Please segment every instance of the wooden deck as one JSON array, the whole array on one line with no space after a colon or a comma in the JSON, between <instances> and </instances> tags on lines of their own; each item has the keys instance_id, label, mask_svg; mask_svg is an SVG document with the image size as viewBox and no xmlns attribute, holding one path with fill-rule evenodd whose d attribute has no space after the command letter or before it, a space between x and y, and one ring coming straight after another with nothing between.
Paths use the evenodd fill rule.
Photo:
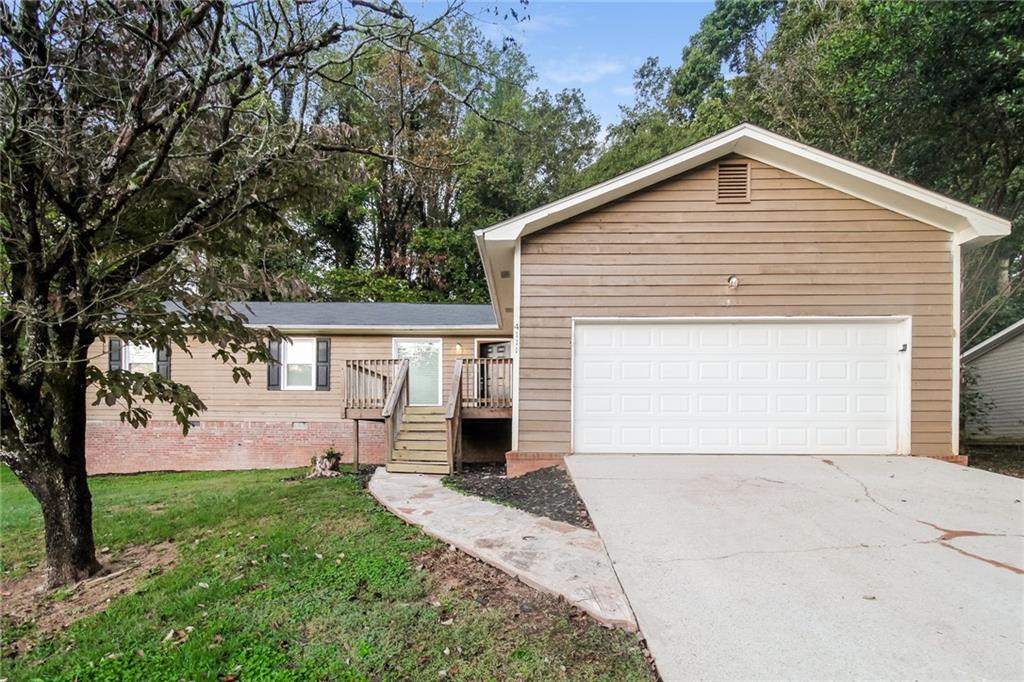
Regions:
<instances>
[{"instance_id":1,"label":"wooden deck","mask_svg":"<svg viewBox=\"0 0 1024 682\"><path fill-rule=\"evenodd\" d=\"M384 421L386 440L386 466L388 471L442 474L451 473L461 467L462 419L510 419L512 414L512 360L508 358L462 358L455 362L446 405L441 407L409 406L408 395L409 361L402 359L375 359L347 360L345 371L346 383L343 416L350 419ZM358 461L358 435L354 444L354 459Z\"/></svg>"}]
</instances>

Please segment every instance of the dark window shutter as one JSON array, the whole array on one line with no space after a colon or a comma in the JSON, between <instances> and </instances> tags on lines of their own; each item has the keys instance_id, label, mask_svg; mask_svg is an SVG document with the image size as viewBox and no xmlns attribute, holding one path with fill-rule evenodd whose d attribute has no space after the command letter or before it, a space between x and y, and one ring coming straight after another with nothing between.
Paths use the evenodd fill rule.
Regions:
<instances>
[{"instance_id":1,"label":"dark window shutter","mask_svg":"<svg viewBox=\"0 0 1024 682\"><path fill-rule=\"evenodd\" d=\"M169 345L164 347L158 347L156 350L156 370L159 375L166 379L170 379L171 365L171 349Z\"/></svg>"},{"instance_id":2,"label":"dark window shutter","mask_svg":"<svg viewBox=\"0 0 1024 682\"><path fill-rule=\"evenodd\" d=\"M267 390L281 390L281 377L280 352L281 348L280 341L269 341L268 346L272 362L267 364Z\"/></svg>"},{"instance_id":3,"label":"dark window shutter","mask_svg":"<svg viewBox=\"0 0 1024 682\"><path fill-rule=\"evenodd\" d=\"M330 338L326 337L318 337L316 340L316 390L321 390L325 391L330 390Z\"/></svg>"},{"instance_id":4,"label":"dark window shutter","mask_svg":"<svg viewBox=\"0 0 1024 682\"><path fill-rule=\"evenodd\" d=\"M122 353L123 344L120 339L110 339L109 344L109 351L108 355L109 361L109 371L122 370L123 360L122 362L123 352Z\"/></svg>"}]
</instances>

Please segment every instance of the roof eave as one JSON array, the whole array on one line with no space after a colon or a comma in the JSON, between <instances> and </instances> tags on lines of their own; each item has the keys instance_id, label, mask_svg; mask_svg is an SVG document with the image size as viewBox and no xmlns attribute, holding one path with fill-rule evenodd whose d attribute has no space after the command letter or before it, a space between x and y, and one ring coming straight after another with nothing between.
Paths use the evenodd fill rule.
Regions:
<instances>
[{"instance_id":1,"label":"roof eave","mask_svg":"<svg viewBox=\"0 0 1024 682\"><path fill-rule=\"evenodd\" d=\"M993 335L961 354L961 362L967 363L977 359L998 348L1024 333L1024 319L1022 319L1003 330Z\"/></svg>"}]
</instances>

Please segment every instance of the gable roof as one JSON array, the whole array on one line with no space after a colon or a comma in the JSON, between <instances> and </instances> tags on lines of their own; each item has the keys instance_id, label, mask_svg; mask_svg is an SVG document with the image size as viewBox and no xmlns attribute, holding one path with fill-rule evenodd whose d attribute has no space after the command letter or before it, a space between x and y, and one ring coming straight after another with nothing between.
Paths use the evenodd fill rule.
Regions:
<instances>
[{"instance_id":1,"label":"gable roof","mask_svg":"<svg viewBox=\"0 0 1024 682\"><path fill-rule=\"evenodd\" d=\"M966 363L975 360L1010 341L1024 334L1024 319L1022 319L964 352L961 357L962 361Z\"/></svg>"},{"instance_id":2,"label":"gable roof","mask_svg":"<svg viewBox=\"0 0 1024 682\"><path fill-rule=\"evenodd\" d=\"M997 239L1010 233L1009 221L917 186L749 124L743 124L627 173L487 228L475 232L497 316L504 323L504 315L510 312L514 294L511 278L496 278L495 274L512 268L517 243L523 237L633 193L729 154L738 154L773 166L954 234L955 244L977 246Z\"/></svg>"},{"instance_id":3,"label":"gable roof","mask_svg":"<svg viewBox=\"0 0 1024 682\"><path fill-rule=\"evenodd\" d=\"M491 305L481 304L329 302L233 302L231 307L246 318L248 325L258 327L273 326L283 331L296 330L323 331L352 331L365 332L393 330L491 329L495 327L495 319Z\"/></svg>"}]
</instances>

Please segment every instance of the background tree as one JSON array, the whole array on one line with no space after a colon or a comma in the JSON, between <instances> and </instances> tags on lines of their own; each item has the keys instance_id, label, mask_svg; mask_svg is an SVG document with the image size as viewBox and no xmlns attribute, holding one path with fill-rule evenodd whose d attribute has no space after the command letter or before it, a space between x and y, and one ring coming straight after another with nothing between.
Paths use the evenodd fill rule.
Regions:
<instances>
[{"instance_id":1,"label":"background tree","mask_svg":"<svg viewBox=\"0 0 1024 682\"><path fill-rule=\"evenodd\" d=\"M488 302L488 292L472 231L562 196L574 189L576 176L595 156L599 125L578 91L530 91L536 77L521 49L513 43L494 45L465 17L447 23L427 45L416 46L406 55L384 59L372 53L359 63L360 89L370 96L354 103L345 90L330 94L326 114L350 125L364 143L380 140L381 148L392 151L387 157L360 160L360 189L345 193L328 212L312 221L321 244L335 239L321 228L336 226L343 242L359 241L354 260L329 259L312 267L307 278L322 300L388 300Z\"/></svg>"},{"instance_id":2,"label":"background tree","mask_svg":"<svg viewBox=\"0 0 1024 682\"><path fill-rule=\"evenodd\" d=\"M0 417L3 427L0 457L40 502L44 516L49 584L72 581L97 570L85 467L86 389L93 383L101 400L123 405L122 419L134 425L146 424L153 401L167 401L182 426L204 405L190 387L159 376L123 370L104 371L89 361L91 343L106 336L187 352L186 339L212 343L215 357L232 364L235 381L249 379L245 363L267 359L264 333L245 328L242 312L223 303L260 290L269 293L283 283L260 270L258 262L276 252L260 248L290 229L287 204L309 177L332 165L331 154L348 153L398 163L404 148L389 148L358 141L350 125L314 115L327 84L348 91L352 101L368 97L358 86L357 63L371 51L388 63L404 63L407 54L430 45L438 23L419 24L397 4L360 0L279 3L268 0L116 3L24 0L19 6L0 4L0 158L2 301L0 312ZM458 5L441 8L442 21L459 13Z\"/></svg>"}]
</instances>

